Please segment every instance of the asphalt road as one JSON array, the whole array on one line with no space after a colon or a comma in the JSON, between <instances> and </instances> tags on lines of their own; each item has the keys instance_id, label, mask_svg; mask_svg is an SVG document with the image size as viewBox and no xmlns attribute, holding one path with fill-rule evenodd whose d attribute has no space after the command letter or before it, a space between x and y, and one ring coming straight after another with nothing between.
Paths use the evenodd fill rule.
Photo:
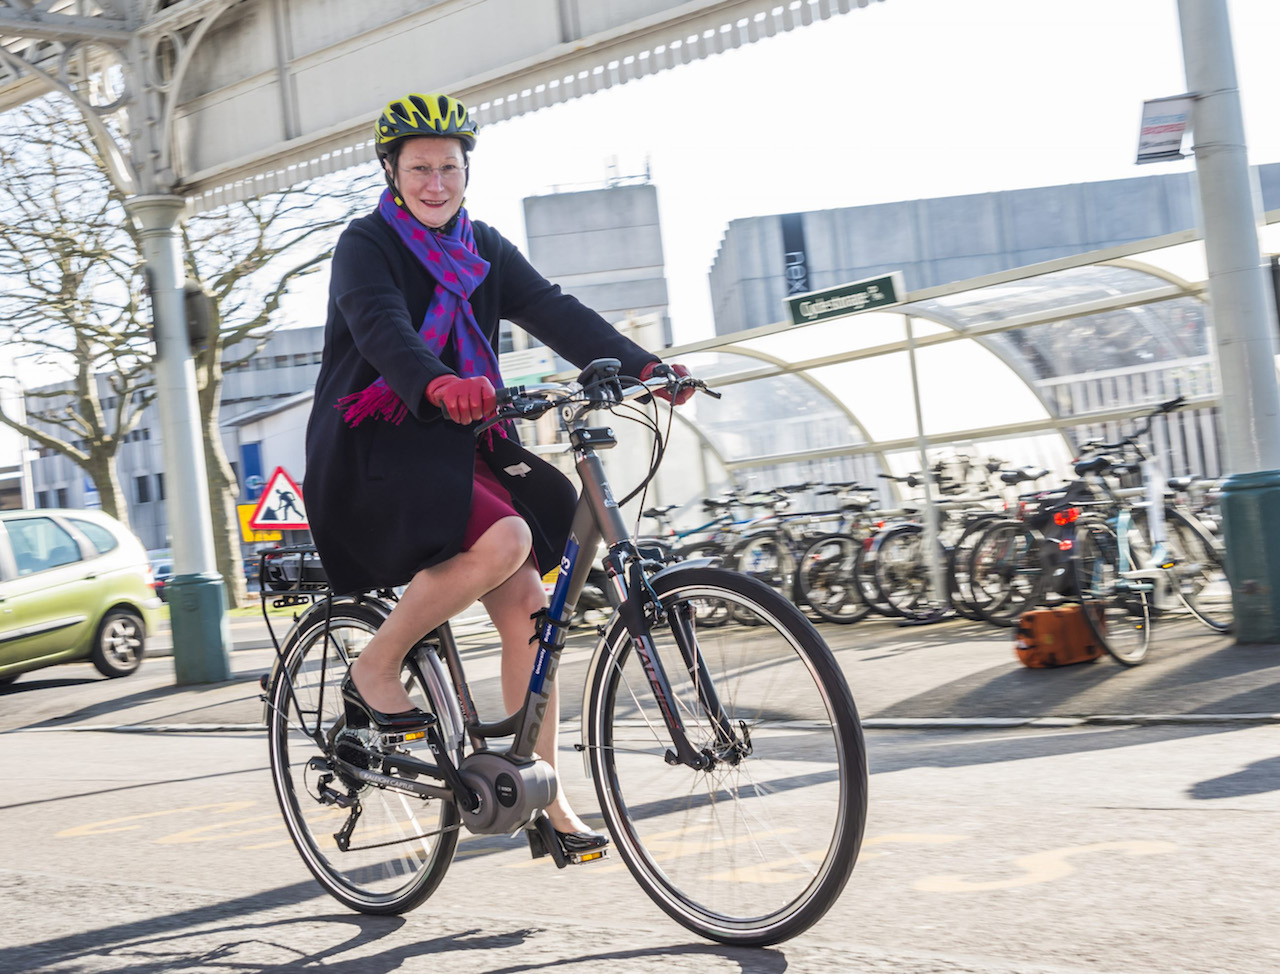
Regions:
<instances>
[{"instance_id":1,"label":"asphalt road","mask_svg":"<svg viewBox=\"0 0 1280 974\"><path fill-rule=\"evenodd\" d=\"M763 950L734 949L704 942L672 923L647 900L617 859L558 871L545 860L531 860L523 843L499 837L467 837L437 895L406 917L380 918L352 914L320 893L283 832L265 766L265 741L260 735L26 731L5 734L0 766L9 785L0 807L0 834L7 838L0 883L6 921L0 936L0 970L7 972L184 972L216 974L309 970L356 972L690 971L857 972L864 974L1168 974L1172 972L1270 974L1280 968L1280 930L1274 922L1280 842L1280 726L1234 725L870 731L872 804L866 840L852 880L830 915L798 939ZM594 795L572 760L565 760L565 784L580 808L594 809Z\"/></svg>"},{"instance_id":2,"label":"asphalt road","mask_svg":"<svg viewBox=\"0 0 1280 974\"><path fill-rule=\"evenodd\" d=\"M0 802L1 971L80 972L459 971L835 971L868 974L1168 974L1172 972L1262 974L1280 970L1280 938L1274 919L1280 857L1280 652L1191 631L1156 647L1148 664L1130 670L1106 660L1060 670L1027 670L1014 662L1009 633L958 623L909 630L875 622L824 629L865 718L871 773L871 805L864 847L852 880L830 914L806 934L776 947L750 951L708 944L674 924L649 901L617 859L559 871L514 839L466 836L437 895L404 918L353 915L318 890L284 832L270 783L256 679L272 662L265 631L238 628L232 682L175 687L172 660L158 655L130 678L108 681L82 663L29 674L0 691L0 771L7 786ZM475 626L460 639L482 711L496 699L496 654L489 632ZM592 642L589 632L570 641L562 665L565 749L577 740L578 689ZM562 784L590 819L597 800L575 754L563 753Z\"/></svg>"}]
</instances>

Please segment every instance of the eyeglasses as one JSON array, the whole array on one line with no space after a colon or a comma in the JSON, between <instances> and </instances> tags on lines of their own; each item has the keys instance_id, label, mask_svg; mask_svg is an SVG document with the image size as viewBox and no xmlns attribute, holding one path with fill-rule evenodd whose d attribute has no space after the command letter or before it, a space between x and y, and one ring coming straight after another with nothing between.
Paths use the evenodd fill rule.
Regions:
<instances>
[{"instance_id":1,"label":"eyeglasses","mask_svg":"<svg viewBox=\"0 0 1280 974\"><path fill-rule=\"evenodd\" d=\"M399 171L403 174L412 177L415 181L426 182L438 174L442 182L449 183L456 182L462 178L467 167L451 164L447 164L438 168L426 166L401 167Z\"/></svg>"}]
</instances>

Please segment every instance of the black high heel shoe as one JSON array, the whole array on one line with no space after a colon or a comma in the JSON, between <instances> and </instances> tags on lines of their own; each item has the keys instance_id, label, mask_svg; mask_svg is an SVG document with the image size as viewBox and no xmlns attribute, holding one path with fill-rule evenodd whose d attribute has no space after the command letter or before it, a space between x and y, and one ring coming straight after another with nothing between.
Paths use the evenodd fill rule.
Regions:
<instances>
[{"instance_id":1,"label":"black high heel shoe","mask_svg":"<svg viewBox=\"0 0 1280 974\"><path fill-rule=\"evenodd\" d=\"M609 837L601 832L589 831L562 832L553 828L561 847L567 855L581 855L598 849L602 849L609 844Z\"/></svg>"},{"instance_id":2,"label":"black high heel shoe","mask_svg":"<svg viewBox=\"0 0 1280 974\"><path fill-rule=\"evenodd\" d=\"M563 868L567 865L598 860L605 857L609 838L605 834L592 831L570 832L561 832L553 828L545 812L541 812L527 827L528 839L533 859L550 855L558 868Z\"/></svg>"},{"instance_id":3,"label":"black high heel shoe","mask_svg":"<svg viewBox=\"0 0 1280 974\"><path fill-rule=\"evenodd\" d=\"M351 728L368 728L372 723L380 732L403 735L423 731L437 722L435 715L415 707L405 711L394 713L385 713L370 706L361 695L348 674L341 685L341 693L344 703L347 726Z\"/></svg>"}]
</instances>

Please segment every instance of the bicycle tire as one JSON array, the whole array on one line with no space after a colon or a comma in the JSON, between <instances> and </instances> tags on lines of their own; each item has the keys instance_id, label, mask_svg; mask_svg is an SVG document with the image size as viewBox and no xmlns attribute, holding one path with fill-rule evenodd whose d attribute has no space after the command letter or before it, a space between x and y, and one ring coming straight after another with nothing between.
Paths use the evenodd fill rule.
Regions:
<instances>
[{"instance_id":1,"label":"bicycle tire","mask_svg":"<svg viewBox=\"0 0 1280 974\"><path fill-rule=\"evenodd\" d=\"M977 608L977 598L972 587L970 575L973 548L993 522L1002 517L999 513L993 511L971 516L954 544L948 552L947 573L952 606L958 615L971 621L984 621Z\"/></svg>"},{"instance_id":2,"label":"bicycle tire","mask_svg":"<svg viewBox=\"0 0 1280 974\"><path fill-rule=\"evenodd\" d=\"M1174 565L1169 570L1171 587L1188 610L1197 620L1215 632L1224 633L1230 632L1234 624L1233 596L1222 556L1205 529L1178 511L1167 511L1166 516L1167 542L1174 556Z\"/></svg>"},{"instance_id":3,"label":"bicycle tire","mask_svg":"<svg viewBox=\"0 0 1280 974\"><path fill-rule=\"evenodd\" d=\"M715 745L707 709L676 645L672 627L688 621L690 601L711 597L758 617L758 626L689 627L730 723L749 740L751 751L735 765L725 761L704 772L665 759L671 740L627 629L617 618L601 641L587 681L585 740L600 806L618 852L647 895L675 921L707 939L734 945L760 946L791 938L819 920L836 900L854 868L868 812L865 746L856 708L843 675L819 633L795 606L759 581L717 568L674 569L652 579L667 624L653 627L654 642L672 684L674 707L696 749Z\"/></svg>"},{"instance_id":4,"label":"bicycle tire","mask_svg":"<svg viewBox=\"0 0 1280 974\"><path fill-rule=\"evenodd\" d=\"M398 914L418 906L434 892L450 866L458 839L459 813L455 802L421 798L345 780L336 771L313 768L312 759L327 760L347 737L344 709L339 688L350 664L380 625L384 614L369 604L353 603L333 607L327 630L323 603L301 617L282 646L282 663L269 687L267 717L272 781L290 837L310 872L328 893L357 912L379 915ZM405 683L415 704L431 712L438 712L424 682L406 666ZM335 837L353 814L332 803L335 795L358 801L360 811L345 852ZM324 747L302 729L313 722L319 727Z\"/></svg>"},{"instance_id":5,"label":"bicycle tire","mask_svg":"<svg viewBox=\"0 0 1280 974\"><path fill-rule=\"evenodd\" d=\"M861 540L850 535L830 534L814 540L802 554L797 579L799 597L823 620L838 624L852 624L866 617L872 609L864 597L857 575L857 566L863 547Z\"/></svg>"},{"instance_id":6,"label":"bicycle tire","mask_svg":"<svg viewBox=\"0 0 1280 974\"><path fill-rule=\"evenodd\" d=\"M732 552L731 563L739 573L758 579L780 594L790 599L795 590L797 568L796 559L787 536L777 532L768 532L747 537Z\"/></svg>"},{"instance_id":7,"label":"bicycle tire","mask_svg":"<svg viewBox=\"0 0 1280 974\"><path fill-rule=\"evenodd\" d=\"M1135 666L1144 661L1150 646L1153 618L1152 599L1153 587L1147 579L1126 579L1119 569L1121 555L1115 531L1103 521L1078 521L1072 550L1071 565L1075 587L1090 627L1104 650L1123 666Z\"/></svg>"},{"instance_id":8,"label":"bicycle tire","mask_svg":"<svg viewBox=\"0 0 1280 974\"><path fill-rule=\"evenodd\" d=\"M1041 550L1044 542L1040 534L1024 522L1014 519L1003 519L990 524L972 547L968 576L975 611L985 622L1002 627L1015 627L1024 612L1039 603L1045 584Z\"/></svg>"},{"instance_id":9,"label":"bicycle tire","mask_svg":"<svg viewBox=\"0 0 1280 974\"><path fill-rule=\"evenodd\" d=\"M907 523L888 529L877 538L875 556L875 581L880 601L890 606L896 615L915 622L935 621L943 615L948 607L938 605L930 600L931 581L929 564L925 555L925 542L922 525ZM946 547L939 545L945 566Z\"/></svg>"}]
</instances>

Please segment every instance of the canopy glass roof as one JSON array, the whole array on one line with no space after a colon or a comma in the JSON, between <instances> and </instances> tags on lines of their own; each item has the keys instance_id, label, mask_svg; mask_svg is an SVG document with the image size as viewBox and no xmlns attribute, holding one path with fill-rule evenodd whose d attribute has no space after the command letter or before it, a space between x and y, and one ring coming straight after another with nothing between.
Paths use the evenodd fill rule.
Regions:
<instances>
[{"instance_id":1,"label":"canopy glass roof","mask_svg":"<svg viewBox=\"0 0 1280 974\"><path fill-rule=\"evenodd\" d=\"M1076 443L1087 436L1109 435L1151 405L1183 393L1193 402L1179 415L1194 435L1171 426L1162 432L1169 471L1217 475L1216 384L1211 323L1206 313L1203 246L1189 232L1139 245L1070 258L906 295L902 305L803 325L781 323L672 349L665 356L686 363L724 395L719 401L700 395L677 414L696 428L703 448L714 452L716 477L765 485L820 479L873 481L880 470L898 474L922 469L922 449L931 462L946 454L1000 458L1007 466L1040 465L1065 474ZM715 492L717 483L689 484L690 496Z\"/></svg>"}]
</instances>

